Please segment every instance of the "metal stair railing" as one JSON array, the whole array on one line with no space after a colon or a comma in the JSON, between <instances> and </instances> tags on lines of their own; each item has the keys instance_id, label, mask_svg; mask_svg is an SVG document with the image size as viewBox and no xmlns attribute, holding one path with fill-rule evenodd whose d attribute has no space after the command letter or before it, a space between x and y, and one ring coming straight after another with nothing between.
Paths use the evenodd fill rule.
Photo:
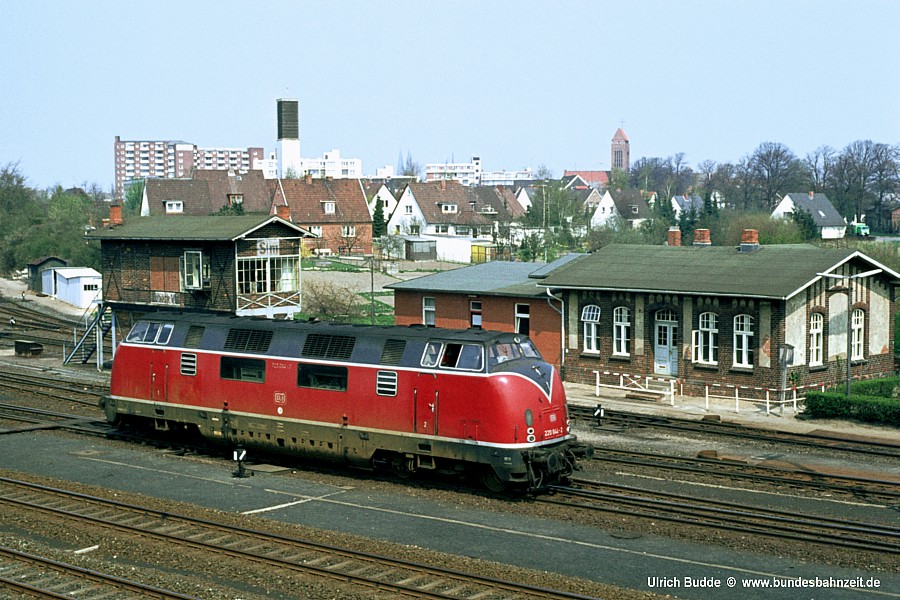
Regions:
<instances>
[{"instance_id":1,"label":"metal stair railing","mask_svg":"<svg viewBox=\"0 0 900 600\"><path fill-rule=\"evenodd\" d=\"M106 303L101 303L94 316L86 327L82 335L78 337L78 326L74 330L74 338L77 340L71 350L64 353L64 364L68 364L78 356L81 364L86 364L97 351L98 344L102 344L106 335L112 328L114 324L114 315L108 311L109 307ZM98 355L98 362L101 356Z\"/></svg>"}]
</instances>

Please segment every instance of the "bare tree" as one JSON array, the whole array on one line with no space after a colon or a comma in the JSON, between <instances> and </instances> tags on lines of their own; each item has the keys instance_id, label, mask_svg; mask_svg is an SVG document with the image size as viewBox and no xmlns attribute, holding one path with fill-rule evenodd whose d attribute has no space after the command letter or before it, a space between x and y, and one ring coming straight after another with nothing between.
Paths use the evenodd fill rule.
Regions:
<instances>
[{"instance_id":1,"label":"bare tree","mask_svg":"<svg viewBox=\"0 0 900 600\"><path fill-rule=\"evenodd\" d=\"M804 172L802 163L796 157L791 150L782 144L771 142L765 142L758 147L752 157L756 182L761 194L761 208L771 211L784 194L794 191L796 187L802 185Z\"/></svg>"},{"instance_id":2,"label":"bare tree","mask_svg":"<svg viewBox=\"0 0 900 600\"><path fill-rule=\"evenodd\" d=\"M836 151L832 148L827 146L821 146L806 156L805 165L811 177L814 192L825 192L825 187L835 160Z\"/></svg>"},{"instance_id":3,"label":"bare tree","mask_svg":"<svg viewBox=\"0 0 900 600\"><path fill-rule=\"evenodd\" d=\"M338 285L329 281L307 282L303 289L303 312L310 317L329 321L348 322L363 315L364 309L359 296L350 288Z\"/></svg>"}]
</instances>

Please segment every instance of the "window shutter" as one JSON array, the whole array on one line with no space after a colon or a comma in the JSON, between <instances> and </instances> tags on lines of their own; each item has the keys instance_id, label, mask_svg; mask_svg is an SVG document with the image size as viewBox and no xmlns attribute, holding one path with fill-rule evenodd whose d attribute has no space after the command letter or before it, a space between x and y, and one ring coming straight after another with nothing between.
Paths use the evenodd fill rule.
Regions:
<instances>
[{"instance_id":1,"label":"window shutter","mask_svg":"<svg viewBox=\"0 0 900 600\"><path fill-rule=\"evenodd\" d=\"M692 342L692 355L691 359L692 363L697 363L700 359L700 330L691 330Z\"/></svg>"}]
</instances>

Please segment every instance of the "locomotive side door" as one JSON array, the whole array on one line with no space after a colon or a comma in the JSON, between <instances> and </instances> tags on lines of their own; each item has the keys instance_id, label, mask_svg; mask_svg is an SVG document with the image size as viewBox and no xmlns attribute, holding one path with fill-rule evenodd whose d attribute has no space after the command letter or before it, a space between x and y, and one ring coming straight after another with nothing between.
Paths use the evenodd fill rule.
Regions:
<instances>
[{"instance_id":1,"label":"locomotive side door","mask_svg":"<svg viewBox=\"0 0 900 600\"><path fill-rule=\"evenodd\" d=\"M437 433L437 418L438 402L437 375L433 373L418 373L414 395L414 433L433 435Z\"/></svg>"},{"instance_id":2,"label":"locomotive side door","mask_svg":"<svg viewBox=\"0 0 900 600\"><path fill-rule=\"evenodd\" d=\"M165 352L160 350L152 350L150 365L150 400L157 402L167 402L167 382L168 367Z\"/></svg>"}]
</instances>

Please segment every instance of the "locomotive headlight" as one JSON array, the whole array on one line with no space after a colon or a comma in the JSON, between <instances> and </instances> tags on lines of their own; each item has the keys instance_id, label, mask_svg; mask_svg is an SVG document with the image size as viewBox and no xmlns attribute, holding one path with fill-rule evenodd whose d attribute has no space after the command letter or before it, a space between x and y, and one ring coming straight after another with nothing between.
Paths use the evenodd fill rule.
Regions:
<instances>
[{"instance_id":1,"label":"locomotive headlight","mask_svg":"<svg viewBox=\"0 0 900 600\"><path fill-rule=\"evenodd\" d=\"M527 434L531 436L532 435L534 435L535 431L533 427L529 427L527 430Z\"/></svg>"},{"instance_id":2,"label":"locomotive headlight","mask_svg":"<svg viewBox=\"0 0 900 600\"><path fill-rule=\"evenodd\" d=\"M533 435L528 435L527 437L527 441L530 443L532 443L536 441L536 437Z\"/></svg>"},{"instance_id":3,"label":"locomotive headlight","mask_svg":"<svg viewBox=\"0 0 900 600\"><path fill-rule=\"evenodd\" d=\"M533 425L533 415L531 409L526 409L525 414L525 422L528 427L534 426Z\"/></svg>"}]
</instances>

